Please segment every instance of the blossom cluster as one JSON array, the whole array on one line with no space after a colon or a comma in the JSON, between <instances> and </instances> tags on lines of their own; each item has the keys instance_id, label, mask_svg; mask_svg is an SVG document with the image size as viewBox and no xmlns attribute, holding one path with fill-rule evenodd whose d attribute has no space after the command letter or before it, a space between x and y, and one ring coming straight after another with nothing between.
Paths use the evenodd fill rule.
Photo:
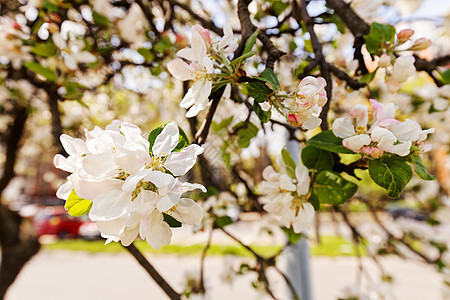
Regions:
<instances>
[{"instance_id":1,"label":"blossom cluster","mask_svg":"<svg viewBox=\"0 0 450 300\"><path fill-rule=\"evenodd\" d=\"M206 191L202 185L179 181L178 177L184 174L194 166L197 156L203 152L203 148L194 144L187 146L178 152L173 151L179 142L179 129L175 122L168 123L156 138L150 149L150 142L143 137L141 131L136 125L115 120L104 129L97 127L90 131L85 131L85 140L75 138L62 134L61 141L69 156L55 155L54 162L56 167L72 174L67 178L67 182L58 189L57 197L69 201L74 192L78 197L93 201L88 217L96 223L103 237L107 238L107 242L119 241L126 246L132 243L138 235L147 241L150 246L157 249L170 243L172 234L169 224L164 220L169 216L184 224L200 224L202 217L202 208L191 199L182 197L185 192L195 189Z\"/></svg>"},{"instance_id":2,"label":"blossom cluster","mask_svg":"<svg viewBox=\"0 0 450 300\"><path fill-rule=\"evenodd\" d=\"M327 95L325 90L326 82L324 78L320 77L316 78L311 76L306 76L299 84L292 97L286 98L283 103L286 118L290 125L295 126L301 126L306 129L313 129L317 127L321 124L321 120L319 116L321 109L327 101Z\"/></svg>"},{"instance_id":3,"label":"blossom cluster","mask_svg":"<svg viewBox=\"0 0 450 300\"><path fill-rule=\"evenodd\" d=\"M167 65L169 72L176 78L183 81L192 80L193 84L180 103L180 107L189 109L185 117L193 117L206 108L208 104L208 98L212 90L213 80L213 76L215 72L214 64L216 63L216 59L220 61L228 61L227 56L231 54L238 46L234 38L233 32L230 24L226 23L224 27L224 35L219 42L212 42L209 30L197 25L191 26L191 36L190 43L191 47L183 48L177 52L178 58L169 62Z\"/></svg>"},{"instance_id":4,"label":"blossom cluster","mask_svg":"<svg viewBox=\"0 0 450 300\"><path fill-rule=\"evenodd\" d=\"M421 151L425 152L430 150L430 146L423 143L429 133L434 133L434 127L423 131L420 125L416 121L408 119L402 122L395 118L396 106L392 103L386 104L382 104L371 98L373 113L370 114L367 106L360 104L355 105L350 111L352 118L346 117L337 118L332 125L332 130L335 136L343 138L343 145L354 152L361 153L373 158L380 158L385 152L396 154L400 156L406 156L412 151ZM369 114L371 117L372 125L368 128L369 118Z\"/></svg>"},{"instance_id":5,"label":"blossom cluster","mask_svg":"<svg viewBox=\"0 0 450 300\"><path fill-rule=\"evenodd\" d=\"M14 69L18 69L22 66L23 62L30 61L32 60L31 51L31 47L26 45L22 41L29 38L30 29L24 24L18 22L8 17L0 17L0 44L2 45L0 48L0 64L4 63L2 58L6 58L10 62Z\"/></svg>"},{"instance_id":6,"label":"blossom cluster","mask_svg":"<svg viewBox=\"0 0 450 300\"><path fill-rule=\"evenodd\" d=\"M290 176L285 172L279 173L275 171L272 166L266 167L262 173L264 181L261 182L261 191L264 196L261 199L262 203L265 203L263 207L265 210L279 218L282 225L288 228L292 226L293 230L297 233L304 231L312 221L315 214L313 205L307 201L307 196L309 192L310 180L308 169L302 165L298 165L295 170L295 178Z\"/></svg>"}]
</instances>

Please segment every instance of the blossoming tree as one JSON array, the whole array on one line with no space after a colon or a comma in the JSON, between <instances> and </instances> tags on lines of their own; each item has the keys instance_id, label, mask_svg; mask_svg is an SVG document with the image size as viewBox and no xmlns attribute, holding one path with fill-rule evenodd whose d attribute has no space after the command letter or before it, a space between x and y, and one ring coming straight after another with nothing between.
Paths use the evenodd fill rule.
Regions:
<instances>
[{"instance_id":1,"label":"blossoming tree","mask_svg":"<svg viewBox=\"0 0 450 300\"><path fill-rule=\"evenodd\" d=\"M445 158L448 154L449 53L442 38L435 41L419 36L410 28L402 29L377 13L384 10L402 12L402 1L393 1L368 12L363 9L365 1L327 0L317 6L314 1L244 0L220 3L213 9L211 1L145 0L123 1L95 0L64 1L58 0L3 1L0 7L0 98L3 172L0 181L2 195L13 178L40 169L35 162L52 163L66 175L52 169L43 178L57 190L56 196L64 201L68 213L74 216L88 215L97 225L106 243L119 242L134 256L171 299L207 293L202 271L197 281L182 292L176 290L152 266L132 243L139 237L156 249L171 243L172 228L188 224L211 233L221 231L246 248L254 257L253 265L242 264L236 273L255 272L258 279L253 285L277 300L266 272L272 268L282 277L294 298L299 298L292 280L276 263L281 251L269 257L263 256L228 231L227 226L240 221L240 214L257 211L261 219L276 220L269 226L286 234L284 249L302 237L321 211L341 216L353 238L377 262L377 255L410 253L448 275L450 241L444 234L449 228L449 188ZM2 248L0 275L0 295L4 295L22 267L40 248L35 236L21 232L21 219L3 203L0 210L0 241ZM388 205L408 199L422 217L421 221L400 218L395 232L378 218ZM283 146L272 154L273 162L248 158L258 143L265 146L268 140L279 142L286 133L301 149L299 164ZM353 203L361 203L372 216L383 242L372 243L373 232L368 233L356 226L349 213ZM435 192L419 198L413 187L423 185L426 180L437 187ZM366 299L363 291L349 291L342 299ZM427 171L426 164L437 173L438 179ZM448 38L448 26L440 28ZM260 146L260 151L266 155L267 147ZM239 213L230 215L230 207ZM210 246L208 241L202 260Z\"/></svg>"}]
</instances>

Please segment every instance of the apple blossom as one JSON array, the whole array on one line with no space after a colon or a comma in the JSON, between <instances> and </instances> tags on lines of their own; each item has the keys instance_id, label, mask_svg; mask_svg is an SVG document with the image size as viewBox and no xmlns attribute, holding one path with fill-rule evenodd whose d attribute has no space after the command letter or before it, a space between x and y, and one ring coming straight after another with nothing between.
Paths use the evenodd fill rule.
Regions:
<instances>
[{"instance_id":1,"label":"apple blossom","mask_svg":"<svg viewBox=\"0 0 450 300\"><path fill-rule=\"evenodd\" d=\"M286 98L283 103L284 108L286 112L285 114L288 122L293 126L301 126L307 129L313 129L317 127L321 124L321 120L319 116L321 109L325 104L327 100L327 95L325 90L326 82L322 77L315 78L311 76L306 76L299 84L296 90L291 97Z\"/></svg>"},{"instance_id":2,"label":"apple blossom","mask_svg":"<svg viewBox=\"0 0 450 300\"><path fill-rule=\"evenodd\" d=\"M292 227L296 233L303 232L310 224L315 214L313 205L307 201L307 195L309 191L310 179L307 168L302 165L298 165L295 170L295 179L284 173L277 173L272 166L266 167L263 172L263 176L264 180L261 184L261 189L263 196L261 200L265 203L264 209L270 213L278 217L283 226L288 227Z\"/></svg>"},{"instance_id":3,"label":"apple blossom","mask_svg":"<svg viewBox=\"0 0 450 300\"><path fill-rule=\"evenodd\" d=\"M416 70L415 65L414 67L415 58L412 56L399 56L395 61L392 72L392 80L396 81L397 82L404 82L410 77L415 74Z\"/></svg>"},{"instance_id":4,"label":"apple blossom","mask_svg":"<svg viewBox=\"0 0 450 300\"><path fill-rule=\"evenodd\" d=\"M64 59L64 63L68 69L72 70L76 70L78 63L91 63L96 61L97 59L93 54L88 51L83 51L84 45L81 40L75 40L67 41L67 37L63 36L58 32L55 32L52 36L53 41L60 50L61 55Z\"/></svg>"},{"instance_id":5,"label":"apple blossom","mask_svg":"<svg viewBox=\"0 0 450 300\"><path fill-rule=\"evenodd\" d=\"M184 148L179 152L173 152L179 141L179 129L175 122L168 123L155 138L153 145L149 153L150 143L142 135L141 131L136 125L115 120L103 130L97 127L90 131L85 131L86 140L72 138L66 135L61 135L61 141L69 156L56 155L54 161L56 167L72 173L65 184L58 189L57 196L68 201L73 190L77 196L92 201L92 206L89 212L89 218L96 223L106 241L120 241L124 245L128 245L139 235L153 247L158 248L170 242L171 232L169 225L164 220L164 212L181 222L189 224L199 224L202 217L201 207L189 198L182 198L183 194L194 189L206 191L203 186L186 182L182 183L176 176L183 175L192 168L198 155L203 152L203 148L197 145L191 145Z\"/></svg>"}]
</instances>

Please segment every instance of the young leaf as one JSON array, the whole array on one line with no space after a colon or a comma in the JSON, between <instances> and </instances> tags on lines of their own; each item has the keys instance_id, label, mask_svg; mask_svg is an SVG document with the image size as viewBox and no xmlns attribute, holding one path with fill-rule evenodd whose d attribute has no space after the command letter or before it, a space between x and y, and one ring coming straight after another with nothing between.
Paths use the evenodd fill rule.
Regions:
<instances>
[{"instance_id":1,"label":"young leaf","mask_svg":"<svg viewBox=\"0 0 450 300\"><path fill-rule=\"evenodd\" d=\"M218 124L214 121L212 121L211 125L211 129L216 133L218 133L224 129L227 129L231 124L233 120L233 116L232 116L228 118L223 120L219 123Z\"/></svg>"},{"instance_id":2,"label":"young leaf","mask_svg":"<svg viewBox=\"0 0 450 300\"><path fill-rule=\"evenodd\" d=\"M271 110L265 111L263 110L257 101L254 101L253 106L253 108L256 114L262 123L265 123L269 121L271 116Z\"/></svg>"},{"instance_id":3,"label":"young leaf","mask_svg":"<svg viewBox=\"0 0 450 300\"><path fill-rule=\"evenodd\" d=\"M182 226L181 222L180 222L171 216L165 213L163 213L164 221L165 222L171 227L173 228L177 228Z\"/></svg>"},{"instance_id":4,"label":"young leaf","mask_svg":"<svg viewBox=\"0 0 450 300\"><path fill-rule=\"evenodd\" d=\"M222 228L228 225L233 223L233 220L228 216L224 216L217 218L215 221L215 225L218 227Z\"/></svg>"},{"instance_id":5,"label":"young leaf","mask_svg":"<svg viewBox=\"0 0 450 300\"><path fill-rule=\"evenodd\" d=\"M389 43L392 45L394 41L396 31L394 27L390 25L380 24L381 23L371 22L370 33L364 37L366 43L366 47L369 52L373 54L377 52L384 44Z\"/></svg>"},{"instance_id":6,"label":"young leaf","mask_svg":"<svg viewBox=\"0 0 450 300\"><path fill-rule=\"evenodd\" d=\"M331 170L334 165L334 160L332 154L328 151L308 145L301 151L301 158L304 165L309 169L315 170L318 172L325 170Z\"/></svg>"},{"instance_id":7,"label":"young leaf","mask_svg":"<svg viewBox=\"0 0 450 300\"><path fill-rule=\"evenodd\" d=\"M295 170L296 168L296 164L290 153L284 147L281 152L283 161L285 163L286 167L287 174L292 178L296 178Z\"/></svg>"},{"instance_id":8,"label":"young leaf","mask_svg":"<svg viewBox=\"0 0 450 300\"><path fill-rule=\"evenodd\" d=\"M257 134L259 130L257 126L250 122L247 122L247 124L243 121L233 126L234 130L236 130L237 128L238 143L241 148L247 148L250 144L251 139L255 137L256 137Z\"/></svg>"},{"instance_id":9,"label":"young leaf","mask_svg":"<svg viewBox=\"0 0 450 300\"><path fill-rule=\"evenodd\" d=\"M92 15L94 22L98 24L99 25L105 25L110 23L111 22L109 18L102 14L95 11L94 12L93 10Z\"/></svg>"},{"instance_id":10,"label":"young leaf","mask_svg":"<svg viewBox=\"0 0 450 300\"><path fill-rule=\"evenodd\" d=\"M309 202L312 204L316 212L320 210L320 202L316 192L313 190L311 193L309 198L308 201Z\"/></svg>"},{"instance_id":11,"label":"young leaf","mask_svg":"<svg viewBox=\"0 0 450 300\"><path fill-rule=\"evenodd\" d=\"M288 239L291 244L295 244L296 243L301 239L302 235L301 233L295 233L293 229L282 226L281 228L285 233Z\"/></svg>"},{"instance_id":12,"label":"young leaf","mask_svg":"<svg viewBox=\"0 0 450 300\"><path fill-rule=\"evenodd\" d=\"M30 70L46 78L50 81L52 82L56 81L56 73L50 69L43 67L43 66L36 62L27 62L23 64L25 65L24 66Z\"/></svg>"},{"instance_id":13,"label":"young leaf","mask_svg":"<svg viewBox=\"0 0 450 300\"><path fill-rule=\"evenodd\" d=\"M387 157L369 161L369 173L374 182L380 186L386 189L388 195L392 198L398 198L405 187L412 177L412 171L408 164L402 160L398 158L392 157Z\"/></svg>"},{"instance_id":14,"label":"young leaf","mask_svg":"<svg viewBox=\"0 0 450 300\"><path fill-rule=\"evenodd\" d=\"M245 46L243 54L244 55L252 51L254 44L255 46L257 36L259 32L257 29L248 39L245 44Z\"/></svg>"},{"instance_id":15,"label":"young leaf","mask_svg":"<svg viewBox=\"0 0 450 300\"><path fill-rule=\"evenodd\" d=\"M319 173L316 178L315 184L315 188L314 192L317 196L320 203L326 203L335 205L344 203L352 197L356 192L358 187L355 183L348 181L336 172L327 170L326 170Z\"/></svg>"},{"instance_id":16,"label":"young leaf","mask_svg":"<svg viewBox=\"0 0 450 300\"><path fill-rule=\"evenodd\" d=\"M177 145L173 150L174 152L178 152L190 144L188 139L184 131L178 126L179 132L179 141ZM148 140L150 144L150 150L152 149L155 141L158 135L162 132L163 128L168 124L166 123L152 130L149 135Z\"/></svg>"},{"instance_id":17,"label":"young leaf","mask_svg":"<svg viewBox=\"0 0 450 300\"><path fill-rule=\"evenodd\" d=\"M379 68L375 69L372 73L368 73L363 75L360 80L363 83L370 83L374 78L378 69Z\"/></svg>"},{"instance_id":18,"label":"young leaf","mask_svg":"<svg viewBox=\"0 0 450 300\"><path fill-rule=\"evenodd\" d=\"M436 179L436 176L429 174L427 169L423 163L421 157L418 155L414 155L414 168L417 175L421 178L425 180L432 180Z\"/></svg>"},{"instance_id":19,"label":"young leaf","mask_svg":"<svg viewBox=\"0 0 450 300\"><path fill-rule=\"evenodd\" d=\"M247 87L248 94L256 100L254 101L261 103L267 101L269 97L272 93L272 91L267 85L260 81L256 81L258 82L253 82L248 84Z\"/></svg>"},{"instance_id":20,"label":"young leaf","mask_svg":"<svg viewBox=\"0 0 450 300\"><path fill-rule=\"evenodd\" d=\"M327 130L316 135L308 141L307 140L307 144L313 146L317 148L323 149L331 152L349 154L355 154L355 152L354 152L342 145L342 139L338 137L335 136L331 130Z\"/></svg>"},{"instance_id":21,"label":"young leaf","mask_svg":"<svg viewBox=\"0 0 450 300\"><path fill-rule=\"evenodd\" d=\"M38 43L34 46L33 46L31 50L34 54L44 57L50 57L55 55L56 53L56 48L54 44L49 39L47 42L43 43Z\"/></svg>"},{"instance_id":22,"label":"young leaf","mask_svg":"<svg viewBox=\"0 0 450 300\"><path fill-rule=\"evenodd\" d=\"M69 195L68 199L65 204L65 208L71 216L79 217L88 213L90 210L92 206L92 201L85 199L81 198L77 195L73 189Z\"/></svg>"},{"instance_id":23,"label":"young leaf","mask_svg":"<svg viewBox=\"0 0 450 300\"><path fill-rule=\"evenodd\" d=\"M280 85L277 77L272 68L266 68L260 75L259 77L254 77L256 78L263 81L268 83L272 86L272 90L275 92L279 90L280 89Z\"/></svg>"},{"instance_id":24,"label":"young leaf","mask_svg":"<svg viewBox=\"0 0 450 300\"><path fill-rule=\"evenodd\" d=\"M142 56L143 56L146 61L150 61L150 62L154 60L155 56L150 49L144 48L140 48L136 51Z\"/></svg>"}]
</instances>

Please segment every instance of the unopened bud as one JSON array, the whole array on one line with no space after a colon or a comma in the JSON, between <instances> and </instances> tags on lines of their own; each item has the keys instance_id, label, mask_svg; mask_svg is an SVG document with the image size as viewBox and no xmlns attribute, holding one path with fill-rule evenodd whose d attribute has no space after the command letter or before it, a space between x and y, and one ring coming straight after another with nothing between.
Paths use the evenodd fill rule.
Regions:
<instances>
[{"instance_id":1,"label":"unopened bud","mask_svg":"<svg viewBox=\"0 0 450 300\"><path fill-rule=\"evenodd\" d=\"M12 25L15 30L20 30L21 29L21 25L17 22L14 22L13 25Z\"/></svg>"},{"instance_id":2,"label":"unopened bud","mask_svg":"<svg viewBox=\"0 0 450 300\"><path fill-rule=\"evenodd\" d=\"M377 147L370 147L366 146L366 147L361 148L361 152L366 154L371 157L375 159L380 158L384 153L385 152L381 149Z\"/></svg>"},{"instance_id":3,"label":"unopened bud","mask_svg":"<svg viewBox=\"0 0 450 300\"><path fill-rule=\"evenodd\" d=\"M288 121L291 126L296 127L303 125L303 120L300 115L296 114L288 114Z\"/></svg>"},{"instance_id":4,"label":"unopened bud","mask_svg":"<svg viewBox=\"0 0 450 300\"><path fill-rule=\"evenodd\" d=\"M405 42L414 34L414 30L408 28L408 29L401 30L397 35L398 42L404 43Z\"/></svg>"},{"instance_id":5,"label":"unopened bud","mask_svg":"<svg viewBox=\"0 0 450 300\"><path fill-rule=\"evenodd\" d=\"M387 67L391 65L391 59L390 55L389 55L385 53L380 57L380 60L378 62L378 66L383 68Z\"/></svg>"},{"instance_id":6,"label":"unopened bud","mask_svg":"<svg viewBox=\"0 0 450 300\"><path fill-rule=\"evenodd\" d=\"M413 45L410 49L411 50L417 51L427 49L431 44L431 40L424 38L420 38L416 40Z\"/></svg>"}]
</instances>

